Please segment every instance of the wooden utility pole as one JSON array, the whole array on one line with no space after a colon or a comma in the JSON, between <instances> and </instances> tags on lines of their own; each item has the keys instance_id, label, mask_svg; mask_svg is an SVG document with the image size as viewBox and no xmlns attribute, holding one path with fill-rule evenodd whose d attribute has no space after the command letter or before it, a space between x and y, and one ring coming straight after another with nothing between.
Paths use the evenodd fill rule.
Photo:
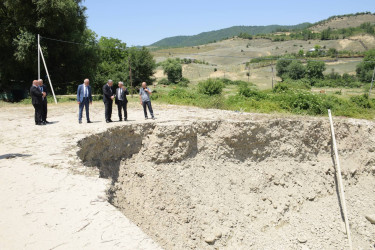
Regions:
<instances>
[{"instance_id":1,"label":"wooden utility pole","mask_svg":"<svg viewBox=\"0 0 375 250\"><path fill-rule=\"evenodd\" d=\"M375 72L375 68L374 66L373 76L372 74L372 79L369 92L369 96L370 96L374 81Z\"/></svg>"},{"instance_id":2,"label":"wooden utility pole","mask_svg":"<svg viewBox=\"0 0 375 250\"><path fill-rule=\"evenodd\" d=\"M129 76L131 89L131 97L133 97L134 87L133 88L132 77L132 73L131 66L130 55L128 55L129 72Z\"/></svg>"},{"instance_id":3,"label":"wooden utility pole","mask_svg":"<svg viewBox=\"0 0 375 250\"><path fill-rule=\"evenodd\" d=\"M274 73L273 66L271 66L272 72L272 90L274 86Z\"/></svg>"}]
</instances>

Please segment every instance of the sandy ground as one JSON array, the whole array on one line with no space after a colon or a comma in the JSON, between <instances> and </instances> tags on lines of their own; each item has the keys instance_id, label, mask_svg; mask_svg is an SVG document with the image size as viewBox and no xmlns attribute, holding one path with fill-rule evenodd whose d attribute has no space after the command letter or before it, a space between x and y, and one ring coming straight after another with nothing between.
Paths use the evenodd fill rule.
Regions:
<instances>
[{"instance_id":1,"label":"sandy ground","mask_svg":"<svg viewBox=\"0 0 375 250\"><path fill-rule=\"evenodd\" d=\"M0 154L0 249L159 249L204 248L245 249L270 248L317 249L321 246L344 249L347 245L334 184L333 168L330 156L327 118L298 117L250 114L218 110L205 110L192 107L178 107L170 105L154 105L156 120L144 120L141 106L134 102L129 105L129 122L104 123L104 103L98 102L91 107L91 124L78 124L77 117L78 106L74 103L49 104L49 126L34 126L32 105L18 105L0 104L1 137ZM373 216L375 163L372 130L373 122L335 118L341 124L337 131L345 160L352 160L350 165L343 165L349 192L348 199L355 244L363 248L373 245L374 227L366 220L365 215ZM119 177L117 184L109 180L97 177L103 174L103 163L117 160ZM113 107L113 120L117 122L117 109ZM204 192L196 192L198 188L213 193L207 197ZM121 209L117 209L108 202L108 198ZM261 173L262 179L250 179ZM292 194L285 200L286 190ZM306 178L311 174L316 175L313 179ZM312 137L307 131L316 131ZM327 232L334 240L326 238ZM244 187L235 183L247 183ZM265 189L258 192L259 185ZM359 162L353 170L352 165Z\"/></svg>"},{"instance_id":2,"label":"sandy ground","mask_svg":"<svg viewBox=\"0 0 375 250\"><path fill-rule=\"evenodd\" d=\"M103 103L94 103L91 112L91 118L94 124L77 124L77 106L73 103L49 104L49 120L52 124L45 126L35 126L33 120L33 108L29 105L2 105L0 109L1 132L0 157L0 249L141 249L159 249L158 245L154 242L107 201L106 192L110 180L98 178L98 170L84 167L76 157L76 141L89 134L104 130L109 127L121 125L120 123L106 124L103 117ZM137 119L143 121L142 114L138 106L138 110L129 111L131 123L136 123L134 115L137 111ZM114 120L117 120L117 113L114 106Z\"/></svg>"}]
</instances>

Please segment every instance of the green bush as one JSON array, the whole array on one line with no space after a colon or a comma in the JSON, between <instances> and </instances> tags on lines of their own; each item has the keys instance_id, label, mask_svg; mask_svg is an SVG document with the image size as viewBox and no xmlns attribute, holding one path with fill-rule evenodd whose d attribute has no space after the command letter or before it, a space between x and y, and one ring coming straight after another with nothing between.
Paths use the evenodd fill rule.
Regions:
<instances>
[{"instance_id":1,"label":"green bush","mask_svg":"<svg viewBox=\"0 0 375 250\"><path fill-rule=\"evenodd\" d=\"M253 87L251 83L242 83L238 85L238 94L228 96L218 95L216 91L212 91L219 85L225 86L221 79L210 79L200 83L198 88L199 92L185 88L177 87L176 89L170 90L168 94L161 92L157 97L158 101L182 105L191 105L203 108L215 108L231 110L239 110L249 112L264 112L268 113L275 112L284 112L296 114L311 115L327 115L327 109L331 109L334 115L358 118L364 118L373 119L375 116L375 99L369 99L368 95L354 96L349 99L343 98L335 94L328 94L312 93L311 91L303 89L308 79L301 79L296 81L290 80L280 83L275 86L275 92L268 90L258 90ZM208 92L216 94L209 95Z\"/></svg>"},{"instance_id":2,"label":"green bush","mask_svg":"<svg viewBox=\"0 0 375 250\"><path fill-rule=\"evenodd\" d=\"M293 113L302 114L304 113L312 115L322 114L325 110L318 95L313 94L305 91L296 91L298 92L293 92L286 96L284 105L286 104L285 108L290 109Z\"/></svg>"},{"instance_id":3,"label":"green bush","mask_svg":"<svg viewBox=\"0 0 375 250\"><path fill-rule=\"evenodd\" d=\"M275 93L279 93L287 91L289 88L287 84L285 83L280 83L282 82L278 83L274 86L273 91Z\"/></svg>"},{"instance_id":4,"label":"green bush","mask_svg":"<svg viewBox=\"0 0 375 250\"><path fill-rule=\"evenodd\" d=\"M197 96L193 94L195 93L190 92L185 89L181 88L178 88L171 90L168 94L169 97L173 97L181 99L192 99L196 97Z\"/></svg>"},{"instance_id":5,"label":"green bush","mask_svg":"<svg viewBox=\"0 0 375 250\"><path fill-rule=\"evenodd\" d=\"M256 86L252 83L246 82L247 81L237 80L232 80L225 78L220 79L218 78L217 80L221 81L226 85L243 85L241 84Z\"/></svg>"},{"instance_id":6,"label":"green bush","mask_svg":"<svg viewBox=\"0 0 375 250\"><path fill-rule=\"evenodd\" d=\"M190 82L190 80L184 77L183 76L178 84L178 86L183 87L187 87Z\"/></svg>"},{"instance_id":7,"label":"green bush","mask_svg":"<svg viewBox=\"0 0 375 250\"><path fill-rule=\"evenodd\" d=\"M299 89L310 90L311 88L311 84L309 79L305 78L304 78L297 80L293 80L289 78L284 80L283 83L286 83L290 90L291 89Z\"/></svg>"},{"instance_id":8,"label":"green bush","mask_svg":"<svg viewBox=\"0 0 375 250\"><path fill-rule=\"evenodd\" d=\"M253 89L251 89L247 83L246 83L239 85L239 95L249 98L252 98L256 100L260 100L265 99L267 98L267 94L264 93L264 92Z\"/></svg>"},{"instance_id":9,"label":"green bush","mask_svg":"<svg viewBox=\"0 0 375 250\"><path fill-rule=\"evenodd\" d=\"M356 104L358 107L367 109L372 108L373 108L374 105L373 104L369 98L368 94L362 94L364 95L354 96L350 97L350 101Z\"/></svg>"},{"instance_id":10,"label":"green bush","mask_svg":"<svg viewBox=\"0 0 375 250\"><path fill-rule=\"evenodd\" d=\"M157 82L159 83L157 84L164 85L170 85L171 83L167 78L163 78Z\"/></svg>"},{"instance_id":11,"label":"green bush","mask_svg":"<svg viewBox=\"0 0 375 250\"><path fill-rule=\"evenodd\" d=\"M221 80L217 79L207 79L209 80L202 81L198 83L198 92L203 94L212 96L213 95L217 95L221 94L224 87L224 83Z\"/></svg>"},{"instance_id":12,"label":"green bush","mask_svg":"<svg viewBox=\"0 0 375 250\"><path fill-rule=\"evenodd\" d=\"M227 78L221 78L223 79L218 79L216 80L221 81L226 85L233 85L233 81Z\"/></svg>"}]
</instances>

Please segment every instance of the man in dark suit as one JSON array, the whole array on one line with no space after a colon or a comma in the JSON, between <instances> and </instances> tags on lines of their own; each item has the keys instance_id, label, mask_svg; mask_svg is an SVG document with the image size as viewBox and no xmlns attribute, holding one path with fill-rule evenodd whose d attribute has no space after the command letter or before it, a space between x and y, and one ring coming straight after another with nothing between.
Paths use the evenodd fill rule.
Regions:
<instances>
[{"instance_id":1,"label":"man in dark suit","mask_svg":"<svg viewBox=\"0 0 375 250\"><path fill-rule=\"evenodd\" d=\"M39 87L38 82L39 81L35 80L34 79L33 84L30 89L30 95L32 99L32 103L34 107L35 111L35 124L38 125L44 125L46 124L42 122L42 102L43 102L42 98L46 96L46 93L41 91Z\"/></svg>"},{"instance_id":2,"label":"man in dark suit","mask_svg":"<svg viewBox=\"0 0 375 250\"><path fill-rule=\"evenodd\" d=\"M39 79L38 82L39 88L41 91L46 93L46 96L42 98L42 122L45 123L50 123L46 120L47 116L47 94L48 96L47 86L43 84L43 80L41 79Z\"/></svg>"},{"instance_id":3,"label":"man in dark suit","mask_svg":"<svg viewBox=\"0 0 375 250\"><path fill-rule=\"evenodd\" d=\"M111 119L112 111L112 107L114 96L112 88L113 82L112 80L108 80L108 81L103 87L103 100L105 107L105 118L107 123L112 122L113 122Z\"/></svg>"},{"instance_id":4,"label":"man in dark suit","mask_svg":"<svg viewBox=\"0 0 375 250\"><path fill-rule=\"evenodd\" d=\"M92 104L92 97L91 86L89 86L89 79L85 79L83 84L79 85L77 91L77 102L79 105L79 121L80 125L82 122L82 118L83 108L85 107L87 123L93 123L90 121L89 114L89 104Z\"/></svg>"},{"instance_id":5,"label":"man in dark suit","mask_svg":"<svg viewBox=\"0 0 375 250\"><path fill-rule=\"evenodd\" d=\"M122 121L122 108L124 111L124 121L127 121L127 105L128 101L126 95L130 94L129 93L127 89L123 86L123 82L120 81L118 84L118 88L116 89L115 104L117 104L118 108L118 111L119 121Z\"/></svg>"}]
</instances>

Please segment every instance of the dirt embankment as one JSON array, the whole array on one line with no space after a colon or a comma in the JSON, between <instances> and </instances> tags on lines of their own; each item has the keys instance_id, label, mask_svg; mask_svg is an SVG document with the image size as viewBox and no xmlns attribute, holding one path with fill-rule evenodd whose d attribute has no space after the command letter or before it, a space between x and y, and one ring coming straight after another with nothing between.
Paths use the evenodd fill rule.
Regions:
<instances>
[{"instance_id":1,"label":"dirt embankment","mask_svg":"<svg viewBox=\"0 0 375 250\"><path fill-rule=\"evenodd\" d=\"M98 167L103 177L112 177L113 184L109 191L111 203L118 207L123 213L166 249L299 249L303 248L320 249L334 248L341 249L348 247L336 183L329 125L325 119L304 119L264 118L251 121L210 121L149 123L111 128L105 132L87 137L78 143L80 150L77 154L85 164ZM364 217L375 213L375 146L374 123L354 120L340 120L335 126L346 192L347 203L354 247L368 249L374 247L375 226Z\"/></svg>"}]
</instances>

